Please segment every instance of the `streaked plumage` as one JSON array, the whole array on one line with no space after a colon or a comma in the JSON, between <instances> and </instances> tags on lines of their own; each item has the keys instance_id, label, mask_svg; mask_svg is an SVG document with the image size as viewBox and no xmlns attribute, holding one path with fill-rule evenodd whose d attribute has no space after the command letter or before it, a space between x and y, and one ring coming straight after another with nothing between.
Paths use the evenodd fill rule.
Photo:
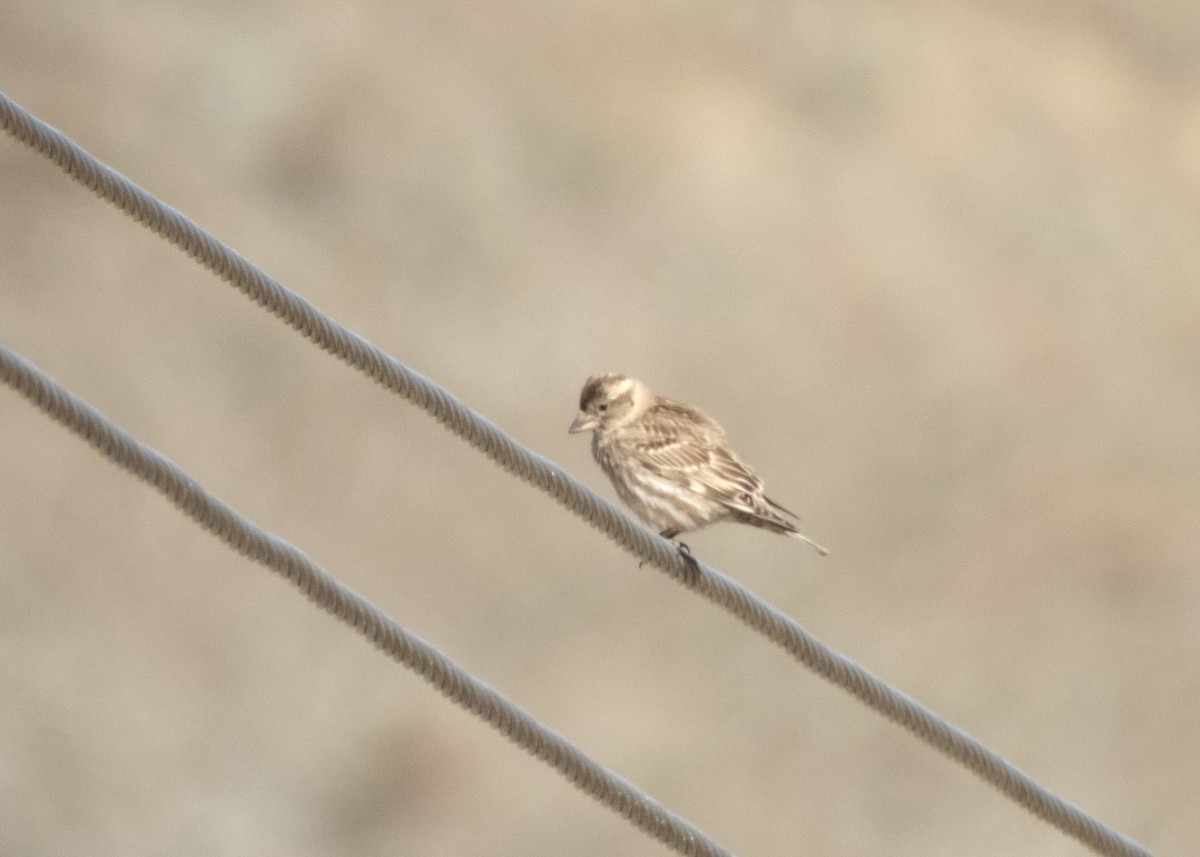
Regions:
<instances>
[{"instance_id":1,"label":"streaked plumage","mask_svg":"<svg viewBox=\"0 0 1200 857\"><path fill-rule=\"evenodd\" d=\"M723 428L697 409L653 394L643 383L623 375L609 374L590 377L581 392L579 413L569 432L593 431L592 448L594 458L612 482L620 498L646 524L668 538L723 520L749 524L807 542L824 555L828 551L798 531L786 517L797 517L765 495L762 481L730 448Z\"/></svg>"}]
</instances>

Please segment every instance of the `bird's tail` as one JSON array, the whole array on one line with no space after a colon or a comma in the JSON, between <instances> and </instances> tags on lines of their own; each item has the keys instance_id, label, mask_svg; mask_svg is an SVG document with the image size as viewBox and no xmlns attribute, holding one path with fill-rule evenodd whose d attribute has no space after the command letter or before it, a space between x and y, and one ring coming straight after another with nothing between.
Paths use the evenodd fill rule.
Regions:
<instances>
[{"instance_id":1,"label":"bird's tail","mask_svg":"<svg viewBox=\"0 0 1200 857\"><path fill-rule=\"evenodd\" d=\"M781 519L777 522L782 525L782 530L785 535L806 543L815 549L821 556L827 556L830 552L824 547L799 531L789 522ZM793 512L768 497L764 495L763 498L770 507L777 511L785 514L798 521L800 517Z\"/></svg>"},{"instance_id":2,"label":"bird's tail","mask_svg":"<svg viewBox=\"0 0 1200 857\"><path fill-rule=\"evenodd\" d=\"M824 547L807 536L792 528L784 530L784 534L795 539L806 543L816 550L820 555L825 556L830 552Z\"/></svg>"}]
</instances>

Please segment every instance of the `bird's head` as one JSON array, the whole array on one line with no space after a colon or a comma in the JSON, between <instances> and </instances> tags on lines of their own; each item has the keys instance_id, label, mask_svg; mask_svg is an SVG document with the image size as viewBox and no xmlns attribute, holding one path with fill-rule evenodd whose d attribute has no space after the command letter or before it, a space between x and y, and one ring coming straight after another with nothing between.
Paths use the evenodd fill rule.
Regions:
<instances>
[{"instance_id":1,"label":"bird's head","mask_svg":"<svg viewBox=\"0 0 1200 857\"><path fill-rule=\"evenodd\" d=\"M579 413L569 429L570 433L597 430L602 431L618 428L638 418L654 403L654 394L643 384L635 379L620 374L604 374L589 378L581 391Z\"/></svg>"}]
</instances>

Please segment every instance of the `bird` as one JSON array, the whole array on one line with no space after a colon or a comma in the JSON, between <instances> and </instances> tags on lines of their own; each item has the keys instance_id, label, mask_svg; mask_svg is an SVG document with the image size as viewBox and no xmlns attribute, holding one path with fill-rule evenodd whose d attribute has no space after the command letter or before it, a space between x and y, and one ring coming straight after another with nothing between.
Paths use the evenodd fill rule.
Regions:
<instances>
[{"instance_id":1,"label":"bird","mask_svg":"<svg viewBox=\"0 0 1200 857\"><path fill-rule=\"evenodd\" d=\"M791 519L798 520L797 516L765 494L763 481L734 452L721 425L696 408L656 395L644 383L625 375L611 373L591 376L581 390L578 414L569 428L569 433L592 432L592 455L612 483L619 497L645 524L676 544L689 559L690 551L676 536L725 520L762 528L807 543L823 556L829 551L799 531Z\"/></svg>"}]
</instances>

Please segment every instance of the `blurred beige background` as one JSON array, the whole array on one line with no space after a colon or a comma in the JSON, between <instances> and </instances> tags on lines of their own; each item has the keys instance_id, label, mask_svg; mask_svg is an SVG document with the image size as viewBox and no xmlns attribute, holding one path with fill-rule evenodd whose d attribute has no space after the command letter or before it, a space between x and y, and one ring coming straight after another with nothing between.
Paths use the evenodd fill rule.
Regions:
<instances>
[{"instance_id":1,"label":"blurred beige background","mask_svg":"<svg viewBox=\"0 0 1200 857\"><path fill-rule=\"evenodd\" d=\"M690 538L693 550L791 614L827 642L962 726L1049 787L1164 855L1189 853L1200 836L1200 57L1200 6L1186 2L969 4L941 10L891 3L128 3L12 3L0 16L0 88L323 308L611 497L583 439L565 434L586 375L622 369L718 417L773 491L834 554L827 559L761 532L721 526ZM508 477L413 408L352 373L14 142L0 140L0 338L174 460L234 507L285 537L518 703L742 855L1077 855L1085 852L701 600L636 562L535 490ZM226 549L5 388L0 395L0 852L15 855L594 855L667 853L313 608L284 583Z\"/></svg>"}]
</instances>

